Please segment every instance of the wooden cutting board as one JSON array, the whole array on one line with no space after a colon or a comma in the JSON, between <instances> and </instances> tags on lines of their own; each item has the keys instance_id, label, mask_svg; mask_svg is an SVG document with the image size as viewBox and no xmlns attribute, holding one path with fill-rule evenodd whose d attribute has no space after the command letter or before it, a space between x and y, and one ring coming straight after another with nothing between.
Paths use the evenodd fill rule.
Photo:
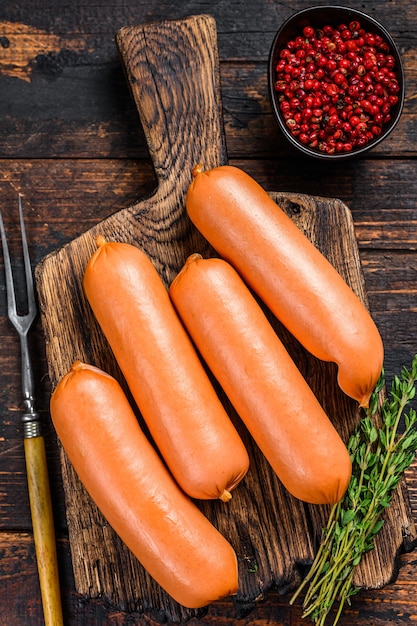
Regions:
<instances>
[{"instance_id":1,"label":"wooden cutting board","mask_svg":"<svg viewBox=\"0 0 417 626\"><path fill-rule=\"evenodd\" d=\"M45 258L36 269L36 281L51 381L53 388L77 358L95 364L122 379L110 350L90 311L82 290L82 277L87 262L94 249L94 238L100 232L108 239L130 242L140 247L150 256L167 287L191 252L199 251L206 256L212 254L210 247L191 225L184 210L184 197L191 179L191 168L199 162L210 168L227 162L222 113L216 26L211 16L201 15L177 21L169 21L124 28L117 35L117 42L144 130L157 177L158 187L152 195L109 217L81 236ZM251 458L251 469L229 503L203 502L198 505L234 546L239 560L240 586L235 602L237 612L249 609L274 586L284 590L297 583L300 567L312 561L329 510L325 507L306 505L291 497L282 486L227 403L223 398L248 448ZM77 591L88 596L101 596L124 610L139 610L177 621L184 620L197 613L176 604L156 585L107 524L79 482L63 450L60 451L71 549ZM367 304L362 271L350 211L340 200L277 192L270 194L335 266L363 301ZM395 497L375 550L369 554L357 571L356 583L368 588L379 588L395 577L397 553L414 545L416 533L404 482ZM355 403L343 395L337 387L335 366L314 360L271 316L271 321L345 441L359 416Z\"/></svg>"}]
</instances>

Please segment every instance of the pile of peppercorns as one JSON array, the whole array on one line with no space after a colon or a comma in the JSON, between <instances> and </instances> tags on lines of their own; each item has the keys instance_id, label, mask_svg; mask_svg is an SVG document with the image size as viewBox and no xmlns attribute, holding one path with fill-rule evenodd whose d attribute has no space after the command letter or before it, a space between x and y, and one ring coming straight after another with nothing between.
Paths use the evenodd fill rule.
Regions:
<instances>
[{"instance_id":1,"label":"pile of peppercorns","mask_svg":"<svg viewBox=\"0 0 417 626\"><path fill-rule=\"evenodd\" d=\"M336 27L326 25L320 30L307 25L300 35L294 38L281 50L275 67L276 77L274 88L278 96L280 112L291 135L306 146L326 154L345 153L365 146L381 134L384 126L391 120L392 108L398 103L400 88L396 72L395 61L388 44L380 35L367 32L356 19L347 24L341 24Z\"/></svg>"}]
</instances>

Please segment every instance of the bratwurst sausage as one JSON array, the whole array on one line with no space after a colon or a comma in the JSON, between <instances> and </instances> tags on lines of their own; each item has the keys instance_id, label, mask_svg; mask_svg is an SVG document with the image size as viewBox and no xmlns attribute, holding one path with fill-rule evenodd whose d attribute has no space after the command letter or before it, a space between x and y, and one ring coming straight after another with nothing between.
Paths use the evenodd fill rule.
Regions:
<instances>
[{"instance_id":1,"label":"bratwurst sausage","mask_svg":"<svg viewBox=\"0 0 417 626\"><path fill-rule=\"evenodd\" d=\"M351 474L351 461L345 445L248 288L232 266L222 259L204 259L198 254L193 254L170 286L170 294L178 313L205 361L215 376L261 450L281 481L291 494L304 501L316 504L335 503L341 499L348 485Z\"/></svg>"},{"instance_id":2,"label":"bratwurst sausage","mask_svg":"<svg viewBox=\"0 0 417 626\"><path fill-rule=\"evenodd\" d=\"M85 488L110 525L158 584L179 603L189 608L200 608L219 598L235 593L238 585L237 562L233 548L178 486L141 429L137 419L119 383L112 377L96 367L77 361L60 381L51 397L51 416L58 436L68 457Z\"/></svg>"}]
</instances>

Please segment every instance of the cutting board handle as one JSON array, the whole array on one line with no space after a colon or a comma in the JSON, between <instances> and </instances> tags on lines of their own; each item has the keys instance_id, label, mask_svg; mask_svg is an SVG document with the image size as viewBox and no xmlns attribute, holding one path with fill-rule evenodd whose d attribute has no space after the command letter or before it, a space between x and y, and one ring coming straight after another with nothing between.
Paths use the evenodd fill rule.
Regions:
<instances>
[{"instance_id":1,"label":"cutting board handle","mask_svg":"<svg viewBox=\"0 0 417 626\"><path fill-rule=\"evenodd\" d=\"M116 35L116 41L141 121L158 182L158 197L166 196L167 192L171 193L173 182L183 190L190 184L192 167L201 161L206 169L225 163L227 159L223 123L216 23L210 15L198 15L179 20L170 20L122 28Z\"/></svg>"}]
</instances>

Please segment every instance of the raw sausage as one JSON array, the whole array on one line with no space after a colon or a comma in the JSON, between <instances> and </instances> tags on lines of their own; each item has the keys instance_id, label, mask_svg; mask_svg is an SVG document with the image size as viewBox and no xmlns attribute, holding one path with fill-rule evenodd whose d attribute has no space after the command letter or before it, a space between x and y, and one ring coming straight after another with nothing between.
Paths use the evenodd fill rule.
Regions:
<instances>
[{"instance_id":1,"label":"raw sausage","mask_svg":"<svg viewBox=\"0 0 417 626\"><path fill-rule=\"evenodd\" d=\"M77 361L59 383L51 397L51 416L58 436L67 455L85 488L108 522L153 578L179 603L189 608L200 608L221 597L236 593L238 583L236 554L228 542L177 485L141 429L134 413L119 383L112 377L96 367Z\"/></svg>"},{"instance_id":2,"label":"raw sausage","mask_svg":"<svg viewBox=\"0 0 417 626\"><path fill-rule=\"evenodd\" d=\"M107 242L100 235L97 240L98 248L89 261L84 276L84 289L95 316L111 347L137 405L161 454L178 483L190 497L204 499L230 499L232 491L247 472L249 464L248 454L243 443L219 399L187 334L178 318L162 280L147 255L137 247L126 243Z\"/></svg>"},{"instance_id":3,"label":"raw sausage","mask_svg":"<svg viewBox=\"0 0 417 626\"><path fill-rule=\"evenodd\" d=\"M335 503L341 499L348 485L351 474L351 461L345 445L248 288L233 267L221 259L204 259L198 254L193 254L170 286L170 295L179 314L201 354L277 475L291 494L304 501L316 504Z\"/></svg>"},{"instance_id":4,"label":"raw sausage","mask_svg":"<svg viewBox=\"0 0 417 626\"><path fill-rule=\"evenodd\" d=\"M372 391L381 373L384 357L382 340L375 324L366 308L335 269L255 180L237 167L223 166L204 172L200 164L194 168L192 181L186 197L186 209L193 223L219 254L234 266L248 284L307 350L320 359L337 363L339 385L344 392L358 401L361 406L367 406Z\"/></svg>"}]
</instances>

